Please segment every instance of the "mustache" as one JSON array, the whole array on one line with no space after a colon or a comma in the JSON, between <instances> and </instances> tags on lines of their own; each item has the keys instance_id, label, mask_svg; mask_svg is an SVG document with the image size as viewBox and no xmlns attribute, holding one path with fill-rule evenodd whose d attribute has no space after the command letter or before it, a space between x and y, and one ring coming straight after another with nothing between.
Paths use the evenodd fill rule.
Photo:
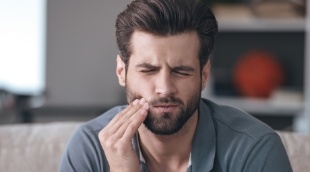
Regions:
<instances>
[{"instance_id":1,"label":"mustache","mask_svg":"<svg viewBox=\"0 0 310 172\"><path fill-rule=\"evenodd\" d=\"M155 106L159 104L171 104L180 105L184 105L183 101L180 99L176 97L172 96L166 96L168 97L163 97L155 99L147 100L146 100L150 106ZM133 92L132 92L126 88L126 94L128 98L128 103L130 103L134 101L136 99L140 99L144 97L140 96L142 95L136 94Z\"/></svg>"},{"instance_id":2,"label":"mustache","mask_svg":"<svg viewBox=\"0 0 310 172\"><path fill-rule=\"evenodd\" d=\"M163 97L161 98L148 101L148 104L151 106L155 106L159 104L172 104L179 105L183 105L183 101L181 99L174 97Z\"/></svg>"}]
</instances>

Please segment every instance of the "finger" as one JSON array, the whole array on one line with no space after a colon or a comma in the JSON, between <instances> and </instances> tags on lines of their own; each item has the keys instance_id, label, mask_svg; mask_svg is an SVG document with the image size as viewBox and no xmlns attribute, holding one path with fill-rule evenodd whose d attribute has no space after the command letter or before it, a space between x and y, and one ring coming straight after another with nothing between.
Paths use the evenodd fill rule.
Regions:
<instances>
[{"instance_id":1,"label":"finger","mask_svg":"<svg viewBox=\"0 0 310 172\"><path fill-rule=\"evenodd\" d=\"M142 106L144 107L140 109L138 113L137 113L129 120L130 122L125 131L122 137L123 140L126 141L130 141L133 137L145 119L148 113L149 106L148 103L146 103Z\"/></svg>"},{"instance_id":2,"label":"finger","mask_svg":"<svg viewBox=\"0 0 310 172\"><path fill-rule=\"evenodd\" d=\"M142 105L138 103L139 104L132 105L134 106L125 113L126 114L122 114L119 116L121 116L118 120L114 122L114 124L107 129L107 132L110 134L114 134L118 131L120 127L126 123L130 117L136 113L142 106ZM140 102L144 102L146 100L141 99Z\"/></svg>"},{"instance_id":3,"label":"finger","mask_svg":"<svg viewBox=\"0 0 310 172\"><path fill-rule=\"evenodd\" d=\"M122 118L123 121L122 121L118 123L114 123L116 124L112 127L115 127L116 131L115 129L114 132L112 129L109 131L113 131L114 136L118 138L121 138L123 135L125 131L128 126L138 113L141 113L139 112L142 108L143 109L145 102L145 100L140 99L142 100L138 103L140 104L134 105L137 106L139 109L136 111L130 111L126 113L132 113L128 116L127 117L129 118Z\"/></svg>"},{"instance_id":4,"label":"finger","mask_svg":"<svg viewBox=\"0 0 310 172\"><path fill-rule=\"evenodd\" d=\"M125 114L136 105L139 101L139 99L134 100L132 103L131 103L123 110L116 115L108 124L105 128L107 129L114 125L114 124L122 118L123 118L124 114Z\"/></svg>"},{"instance_id":5,"label":"finger","mask_svg":"<svg viewBox=\"0 0 310 172\"><path fill-rule=\"evenodd\" d=\"M125 109L120 112L109 122L107 126L106 126L100 131L98 136L101 137L106 137L110 135L111 134L111 130L113 131L116 129L113 129L115 125L115 123L120 122L120 119L124 118L124 114L126 114L130 109L134 108L134 107L139 101L137 98L136 100L129 104Z\"/></svg>"},{"instance_id":6,"label":"finger","mask_svg":"<svg viewBox=\"0 0 310 172\"><path fill-rule=\"evenodd\" d=\"M148 105L146 102L143 106L142 104L141 107L138 111L125 121L124 122L118 129L114 135L115 137L119 138L123 137L124 134L126 130L136 118L140 116L144 111L148 109ZM141 125L143 121L142 120L140 124L135 124L137 125Z\"/></svg>"},{"instance_id":7,"label":"finger","mask_svg":"<svg viewBox=\"0 0 310 172\"><path fill-rule=\"evenodd\" d=\"M139 109L138 106L137 102L139 102L139 100L138 100L134 102L136 103L131 103L128 107L123 110L112 119L107 126L102 129L98 134L99 140L102 141L106 142L107 140L110 144L112 140L120 139L118 138L120 137L116 137L115 134L119 127L119 126L123 125L124 121L127 121L123 118L126 118L126 114L128 117L128 112L131 113L133 112L130 112L134 109Z\"/></svg>"}]
</instances>

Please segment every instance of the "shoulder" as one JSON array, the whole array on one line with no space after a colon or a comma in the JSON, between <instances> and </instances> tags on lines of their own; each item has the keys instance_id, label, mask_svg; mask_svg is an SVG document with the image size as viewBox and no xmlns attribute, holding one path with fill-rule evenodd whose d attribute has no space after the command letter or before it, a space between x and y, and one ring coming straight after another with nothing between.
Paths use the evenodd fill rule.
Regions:
<instances>
[{"instance_id":1,"label":"shoulder","mask_svg":"<svg viewBox=\"0 0 310 172\"><path fill-rule=\"evenodd\" d=\"M125 105L123 106L118 106L114 107L97 117L80 126L79 130L81 131L88 132L98 133L101 130L106 126L107 126L110 121L121 111L126 107Z\"/></svg>"},{"instance_id":2,"label":"shoulder","mask_svg":"<svg viewBox=\"0 0 310 172\"><path fill-rule=\"evenodd\" d=\"M76 171L76 169L80 169L83 171L108 171L108 163L106 159L98 138L98 134L102 128L103 128L112 120L114 116L118 114L125 106L118 106L109 110L103 114L92 120L80 126L71 137L68 143L65 151L63 155L61 164L60 171L64 171L68 172L72 171Z\"/></svg>"},{"instance_id":3,"label":"shoulder","mask_svg":"<svg viewBox=\"0 0 310 172\"><path fill-rule=\"evenodd\" d=\"M283 171L291 171L290 164L283 145L279 136L272 128L245 112L237 108L230 106L217 104L209 100L203 100L204 104L212 119L213 124L216 137L216 154L218 158L217 164L223 168L227 168L226 171L253 171L253 172L260 171L272 171L277 168Z\"/></svg>"},{"instance_id":4,"label":"shoulder","mask_svg":"<svg viewBox=\"0 0 310 172\"><path fill-rule=\"evenodd\" d=\"M221 132L223 130L231 134L232 133L239 135L238 134L246 136L255 140L267 134L272 134L276 132L271 128L271 127L242 110L228 105L220 105L213 102L209 100L203 99L203 101L208 108L210 112L210 114L213 120L215 128L217 132Z\"/></svg>"},{"instance_id":5,"label":"shoulder","mask_svg":"<svg viewBox=\"0 0 310 172\"><path fill-rule=\"evenodd\" d=\"M75 143L85 143L86 145L93 144L89 142L98 142L98 137L97 139L98 134L103 128L107 126L110 121L123 109L126 107L124 106L118 106L114 107L97 117L81 125L75 132L72 137L75 141Z\"/></svg>"}]
</instances>

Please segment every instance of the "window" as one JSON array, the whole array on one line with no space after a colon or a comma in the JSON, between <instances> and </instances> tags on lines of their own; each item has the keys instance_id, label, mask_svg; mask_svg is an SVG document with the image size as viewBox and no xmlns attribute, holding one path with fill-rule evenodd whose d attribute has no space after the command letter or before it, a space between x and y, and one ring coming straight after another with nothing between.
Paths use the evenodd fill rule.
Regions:
<instances>
[{"instance_id":1,"label":"window","mask_svg":"<svg viewBox=\"0 0 310 172\"><path fill-rule=\"evenodd\" d=\"M45 0L0 0L0 88L15 94L24 95L40 95L45 89L45 42L46 4Z\"/></svg>"}]
</instances>

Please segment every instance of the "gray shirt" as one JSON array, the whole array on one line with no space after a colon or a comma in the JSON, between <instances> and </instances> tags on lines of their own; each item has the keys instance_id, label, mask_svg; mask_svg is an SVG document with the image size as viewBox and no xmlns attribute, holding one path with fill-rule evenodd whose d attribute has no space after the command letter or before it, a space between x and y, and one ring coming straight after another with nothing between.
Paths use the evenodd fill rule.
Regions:
<instances>
[{"instance_id":1,"label":"gray shirt","mask_svg":"<svg viewBox=\"0 0 310 172\"><path fill-rule=\"evenodd\" d=\"M191 153L190 165L187 171L194 172L209 172L207 171L217 172L273 172L277 171L282 172L291 172L292 170L285 150L280 138L270 127L244 112L233 107L220 105L214 103L209 100L201 99L199 106L199 117L197 126L194 137ZM118 106L108 111L102 115L90 121L78 128L71 138L63 155L60 170L62 172L71 172L75 171L82 172L109 172L109 166L104 153L97 136L100 130L105 127L118 112L125 108L125 106ZM136 137L134 137L132 141L134 149L139 157L139 150ZM146 165L140 161L141 171L148 172Z\"/></svg>"}]
</instances>

